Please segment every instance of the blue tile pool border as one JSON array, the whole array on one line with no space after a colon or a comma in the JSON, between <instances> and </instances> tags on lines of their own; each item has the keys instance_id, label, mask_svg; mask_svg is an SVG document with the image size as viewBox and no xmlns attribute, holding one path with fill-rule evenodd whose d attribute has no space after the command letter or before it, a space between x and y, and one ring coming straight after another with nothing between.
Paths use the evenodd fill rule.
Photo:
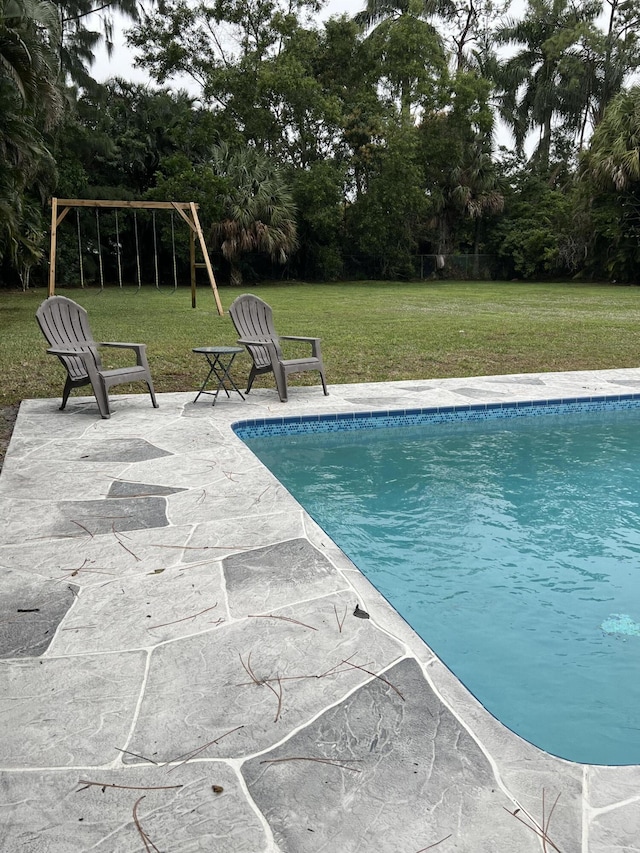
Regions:
<instances>
[{"instance_id":1,"label":"blue tile pool border","mask_svg":"<svg viewBox=\"0 0 640 853\"><path fill-rule=\"evenodd\" d=\"M234 422L231 426L236 435L242 439L323 432L350 431L427 424L441 424L451 422L493 420L548 415L559 415L640 409L640 394L622 394L606 396L573 397L497 403L453 405L423 408L391 409L271 418L252 419Z\"/></svg>"}]
</instances>

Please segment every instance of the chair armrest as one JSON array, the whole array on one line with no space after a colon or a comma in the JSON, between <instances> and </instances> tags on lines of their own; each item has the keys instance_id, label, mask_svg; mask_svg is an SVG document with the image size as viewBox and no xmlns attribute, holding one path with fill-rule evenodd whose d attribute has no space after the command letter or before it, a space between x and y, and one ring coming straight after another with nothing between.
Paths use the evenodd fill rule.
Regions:
<instances>
[{"instance_id":1,"label":"chair armrest","mask_svg":"<svg viewBox=\"0 0 640 853\"><path fill-rule=\"evenodd\" d=\"M269 337L268 338L256 339L237 339L238 344L246 345L261 346L266 346L273 345L274 339Z\"/></svg>"},{"instance_id":2,"label":"chair armrest","mask_svg":"<svg viewBox=\"0 0 640 853\"><path fill-rule=\"evenodd\" d=\"M321 351L321 338L301 336L283 336L279 339L284 340L306 343L311 344L312 357L322 360Z\"/></svg>"},{"instance_id":3,"label":"chair armrest","mask_svg":"<svg viewBox=\"0 0 640 853\"><path fill-rule=\"evenodd\" d=\"M131 349L137 351L141 350L146 349L146 344L133 343L117 342L99 342L98 345L99 346L120 348Z\"/></svg>"},{"instance_id":4,"label":"chair armrest","mask_svg":"<svg viewBox=\"0 0 640 853\"><path fill-rule=\"evenodd\" d=\"M90 354L91 350L88 344L87 345L79 346L75 348L68 347L64 348L57 347L53 348L48 348L45 352L58 356L76 356L81 357L85 354Z\"/></svg>"},{"instance_id":5,"label":"chair armrest","mask_svg":"<svg viewBox=\"0 0 640 853\"><path fill-rule=\"evenodd\" d=\"M146 354L146 344L122 342L101 342L97 345L103 347L119 348L132 350L135 354L137 365L148 370L148 364Z\"/></svg>"}]
</instances>

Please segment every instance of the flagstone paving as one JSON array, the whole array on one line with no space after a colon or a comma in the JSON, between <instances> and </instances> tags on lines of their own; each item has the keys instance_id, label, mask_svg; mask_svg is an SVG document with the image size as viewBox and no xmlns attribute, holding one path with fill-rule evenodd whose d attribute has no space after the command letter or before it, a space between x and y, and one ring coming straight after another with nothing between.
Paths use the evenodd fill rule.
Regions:
<instances>
[{"instance_id":1,"label":"flagstone paving","mask_svg":"<svg viewBox=\"0 0 640 853\"><path fill-rule=\"evenodd\" d=\"M244 419L640 392L640 369L620 370L333 386L325 398L318 387L292 387L286 406L269 387L254 389L244 402L238 396L193 402L194 394L159 394L160 409L152 409L146 395L113 395L113 416L101 421L94 398L73 396L63 413L57 400L28 400L22 403L0 479L0 851L129 853L136 851L243 853L415 853L429 849L470 853L523 853L554 849L566 853L627 853L640 850L640 767L593 767L560 760L526 743L489 715L232 431L231 424ZM369 620L353 616L356 603L370 614ZM538 837L545 823L550 841Z\"/></svg>"}]
</instances>

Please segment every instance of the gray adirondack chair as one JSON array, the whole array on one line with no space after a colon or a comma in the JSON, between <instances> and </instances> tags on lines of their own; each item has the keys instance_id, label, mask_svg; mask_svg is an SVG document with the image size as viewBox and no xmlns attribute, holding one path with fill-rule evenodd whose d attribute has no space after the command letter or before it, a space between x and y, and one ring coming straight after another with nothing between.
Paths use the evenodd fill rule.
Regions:
<instances>
[{"instance_id":1,"label":"gray adirondack chair","mask_svg":"<svg viewBox=\"0 0 640 853\"><path fill-rule=\"evenodd\" d=\"M146 355L146 344L95 341L89 325L87 311L74 301L62 296L51 296L38 307L36 318L41 329L50 346L47 353L57 356L67 371L67 376L63 392L61 411L65 408L70 392L73 388L92 385L102 419L110 417L108 389L113 385L141 381L147 384L153 406L158 408ZM137 365L112 369L103 369L98 350L99 346L134 350Z\"/></svg>"},{"instance_id":2,"label":"gray adirondack chair","mask_svg":"<svg viewBox=\"0 0 640 853\"><path fill-rule=\"evenodd\" d=\"M246 393L249 393L256 376L273 372L281 402L286 402L288 398L287 379L289 374L313 370L320 372L324 395L328 393L319 337L279 336L274 327L271 307L261 299L251 294L244 294L237 297L229 308L229 313L239 336L238 343L245 346L251 357L253 362L250 372ZM304 342L311 345L311 353L308 357L295 359L284 359L280 344L281 340Z\"/></svg>"}]
</instances>

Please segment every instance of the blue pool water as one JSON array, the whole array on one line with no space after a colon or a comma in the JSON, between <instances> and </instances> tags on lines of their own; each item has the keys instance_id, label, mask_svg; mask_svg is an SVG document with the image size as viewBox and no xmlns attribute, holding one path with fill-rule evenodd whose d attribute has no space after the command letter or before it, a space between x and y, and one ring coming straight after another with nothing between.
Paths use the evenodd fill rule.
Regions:
<instances>
[{"instance_id":1,"label":"blue pool water","mask_svg":"<svg viewBox=\"0 0 640 853\"><path fill-rule=\"evenodd\" d=\"M248 445L485 707L513 731L545 750L570 760L601 764L640 764L640 411L615 412L494 420L244 438Z\"/></svg>"}]
</instances>

